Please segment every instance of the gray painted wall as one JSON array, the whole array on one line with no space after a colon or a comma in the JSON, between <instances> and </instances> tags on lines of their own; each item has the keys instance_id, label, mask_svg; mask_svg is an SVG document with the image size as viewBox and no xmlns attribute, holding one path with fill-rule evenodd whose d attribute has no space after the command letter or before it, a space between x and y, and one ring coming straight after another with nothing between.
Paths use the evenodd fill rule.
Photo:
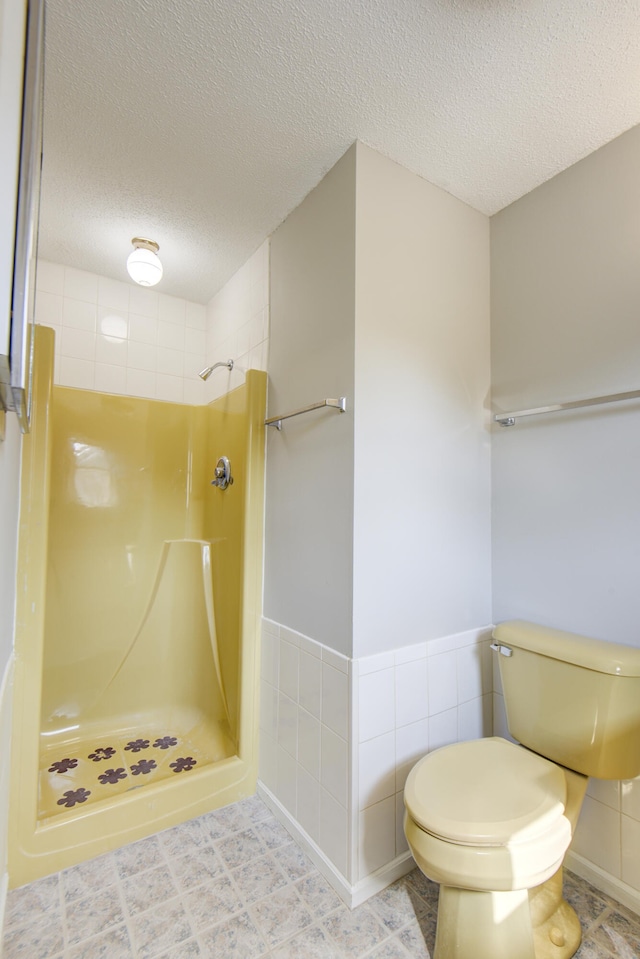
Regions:
<instances>
[{"instance_id":1,"label":"gray painted wall","mask_svg":"<svg viewBox=\"0 0 640 959\"><path fill-rule=\"evenodd\" d=\"M358 142L274 234L271 244L270 416L328 396L347 395L350 411L344 416L325 412L286 422L282 434L271 431L268 438L265 579L265 616L349 655L364 656L479 627L490 623L490 466L488 416L484 408L489 388L489 218Z\"/></svg>"},{"instance_id":2,"label":"gray painted wall","mask_svg":"<svg viewBox=\"0 0 640 959\"><path fill-rule=\"evenodd\" d=\"M496 409L515 409L640 388L640 128L635 128L492 217L492 401ZM496 428L493 439L493 597L495 622L514 616L614 641L640 646L640 401L522 422L511 429Z\"/></svg>"},{"instance_id":3,"label":"gray painted wall","mask_svg":"<svg viewBox=\"0 0 640 959\"><path fill-rule=\"evenodd\" d=\"M486 409L490 372L489 335L489 218L363 144L357 144L356 365L354 596L354 655L367 655L484 626L491 622L490 475L490 432Z\"/></svg>"},{"instance_id":4,"label":"gray painted wall","mask_svg":"<svg viewBox=\"0 0 640 959\"><path fill-rule=\"evenodd\" d=\"M327 397L347 396L348 413L323 410L286 421L281 432L268 429L265 558L264 615L350 656L352 647L353 486L354 317L355 303L355 147L351 149L271 237L270 287L271 291L268 413L272 415L302 407Z\"/></svg>"}]
</instances>

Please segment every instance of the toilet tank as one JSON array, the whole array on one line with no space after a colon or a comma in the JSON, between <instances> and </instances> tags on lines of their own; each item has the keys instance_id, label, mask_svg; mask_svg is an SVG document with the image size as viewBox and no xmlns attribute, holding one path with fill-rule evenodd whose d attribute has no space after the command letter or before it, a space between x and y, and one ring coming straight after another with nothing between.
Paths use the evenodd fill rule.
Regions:
<instances>
[{"instance_id":1,"label":"toilet tank","mask_svg":"<svg viewBox=\"0 0 640 959\"><path fill-rule=\"evenodd\" d=\"M640 775L640 649L598 640L521 621L507 621L496 627L493 633L504 694L508 728L515 739L535 752L559 764L586 775L604 779L629 779Z\"/></svg>"}]
</instances>

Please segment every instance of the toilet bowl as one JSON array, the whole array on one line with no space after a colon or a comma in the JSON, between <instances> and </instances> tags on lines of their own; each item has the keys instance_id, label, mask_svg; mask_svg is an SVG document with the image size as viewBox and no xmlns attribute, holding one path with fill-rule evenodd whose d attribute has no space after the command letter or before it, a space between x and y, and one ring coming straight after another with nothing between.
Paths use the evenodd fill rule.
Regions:
<instances>
[{"instance_id":1,"label":"toilet bowl","mask_svg":"<svg viewBox=\"0 0 640 959\"><path fill-rule=\"evenodd\" d=\"M562 864L576 826L590 774L620 780L640 773L640 650L589 639L517 621L500 625L494 632L510 732L521 744L497 737L455 744L425 755L410 772L405 788L405 835L417 864L427 877L440 883L435 959L569 959L579 947L581 936L578 916L562 897Z\"/></svg>"},{"instance_id":2,"label":"toilet bowl","mask_svg":"<svg viewBox=\"0 0 640 959\"><path fill-rule=\"evenodd\" d=\"M555 882L557 893L546 892L546 907L538 916L531 913L528 891L557 876L569 846L588 778L564 769L524 748L499 737L457 744L428 754L412 769L405 787L405 833L418 867L442 887L435 957L463 959L533 959L538 956L570 957L580 944L580 925L572 909L562 906L561 883ZM548 938L554 951L534 950L534 940ZM456 922L447 922L446 914L453 912ZM467 952L462 944L465 936L469 939ZM497 924L492 920L495 914L502 918Z\"/></svg>"}]
</instances>

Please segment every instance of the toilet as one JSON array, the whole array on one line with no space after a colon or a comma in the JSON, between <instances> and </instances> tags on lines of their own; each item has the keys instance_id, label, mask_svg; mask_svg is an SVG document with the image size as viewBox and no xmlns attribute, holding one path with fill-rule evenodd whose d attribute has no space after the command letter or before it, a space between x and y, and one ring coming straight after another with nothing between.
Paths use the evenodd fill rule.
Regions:
<instances>
[{"instance_id":1,"label":"toilet","mask_svg":"<svg viewBox=\"0 0 640 959\"><path fill-rule=\"evenodd\" d=\"M518 743L497 737L453 744L428 754L412 769L406 782L404 827L409 847L421 871L440 886L434 959L568 959L577 951L582 936L577 915L562 896L562 864L576 826L589 777L618 780L640 775L640 649L601 641L520 621L509 621L495 628L492 647L499 662L509 733Z\"/></svg>"}]
</instances>

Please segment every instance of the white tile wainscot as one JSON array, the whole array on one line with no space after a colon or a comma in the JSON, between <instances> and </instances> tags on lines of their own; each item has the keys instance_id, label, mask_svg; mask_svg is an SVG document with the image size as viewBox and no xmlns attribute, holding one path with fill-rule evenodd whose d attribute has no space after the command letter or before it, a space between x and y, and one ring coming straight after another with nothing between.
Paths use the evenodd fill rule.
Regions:
<instances>
[{"instance_id":1,"label":"white tile wainscot","mask_svg":"<svg viewBox=\"0 0 640 959\"><path fill-rule=\"evenodd\" d=\"M350 817L351 761L350 736L352 661L303 635L263 618L262 647L259 792L278 817L307 851L314 862L345 900L351 905Z\"/></svg>"},{"instance_id":2,"label":"white tile wainscot","mask_svg":"<svg viewBox=\"0 0 640 959\"><path fill-rule=\"evenodd\" d=\"M403 792L407 776L413 765L429 751L451 743L493 735L492 707L491 626L424 642L397 650L353 661L353 794L352 841L354 899L361 902L413 866L403 830Z\"/></svg>"},{"instance_id":3,"label":"white tile wainscot","mask_svg":"<svg viewBox=\"0 0 640 959\"><path fill-rule=\"evenodd\" d=\"M640 870L638 852L640 848L640 778L621 782L590 779L572 847L566 857L569 868L601 890L636 912L640 915Z\"/></svg>"},{"instance_id":4,"label":"white tile wainscot","mask_svg":"<svg viewBox=\"0 0 640 959\"><path fill-rule=\"evenodd\" d=\"M489 647L491 627L485 627L353 661L301 634L265 619L262 634L260 793L350 907L357 905L414 867L402 828L404 783L412 765L429 750L453 742L492 734L492 673Z\"/></svg>"},{"instance_id":5,"label":"white tile wainscot","mask_svg":"<svg viewBox=\"0 0 640 959\"><path fill-rule=\"evenodd\" d=\"M494 734L509 738L497 661L489 649L491 626L351 661L310 638L263 619L261 700L260 793L348 905L354 907L413 867L403 832L403 790L409 770L422 755L443 745ZM573 846L566 859L570 869L640 914L640 869L636 850L640 844L640 779L622 783L591 780Z\"/></svg>"}]
</instances>

